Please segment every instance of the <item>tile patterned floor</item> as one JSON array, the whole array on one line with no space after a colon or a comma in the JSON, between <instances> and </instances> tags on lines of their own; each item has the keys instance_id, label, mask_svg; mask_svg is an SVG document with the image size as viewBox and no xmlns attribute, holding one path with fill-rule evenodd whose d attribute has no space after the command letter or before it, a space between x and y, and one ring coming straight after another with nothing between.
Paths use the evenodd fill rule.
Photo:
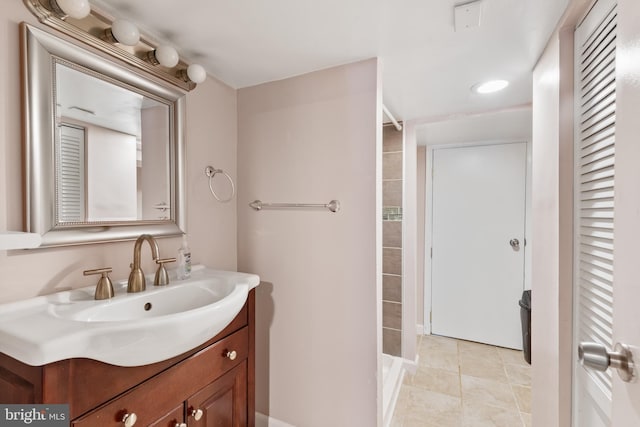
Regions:
<instances>
[{"instance_id":1,"label":"tile patterned floor","mask_svg":"<svg viewBox=\"0 0 640 427\"><path fill-rule=\"evenodd\" d=\"M436 336L424 336L419 338L418 348L419 354L419 367L414 375L407 373L400 391L391 427L531 427L531 375L530 366L524 361L522 352L471 342Z\"/></svg>"}]
</instances>

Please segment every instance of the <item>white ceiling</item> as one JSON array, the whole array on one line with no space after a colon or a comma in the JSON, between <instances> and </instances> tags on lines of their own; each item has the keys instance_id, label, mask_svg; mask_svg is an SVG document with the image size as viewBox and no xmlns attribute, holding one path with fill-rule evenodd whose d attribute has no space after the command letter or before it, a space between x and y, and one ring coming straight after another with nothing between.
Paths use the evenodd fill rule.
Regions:
<instances>
[{"instance_id":1,"label":"white ceiling","mask_svg":"<svg viewBox=\"0 0 640 427\"><path fill-rule=\"evenodd\" d=\"M460 117L440 120L430 123L425 123L416 127L416 139L419 145L430 145L439 146L451 144L484 143L495 143L521 141L531 141L532 118L530 106L478 114L470 114Z\"/></svg>"},{"instance_id":2,"label":"white ceiling","mask_svg":"<svg viewBox=\"0 0 640 427\"><path fill-rule=\"evenodd\" d=\"M480 27L459 32L454 31L454 6L469 1L463 0L280 0L260 1L238 0L227 1L211 0L90 0L93 4L117 17L132 20L147 34L158 40L173 44L186 60L203 64L210 74L235 88L241 88L368 58L379 57L382 63L384 103L398 120L419 119L506 108L531 102L531 71L549 36L567 5L568 0L482 0L482 23ZM487 96L474 95L469 88L479 82L491 78L506 78L512 83L504 92Z\"/></svg>"},{"instance_id":3,"label":"white ceiling","mask_svg":"<svg viewBox=\"0 0 640 427\"><path fill-rule=\"evenodd\" d=\"M144 102L162 106L159 102L146 98L142 95L109 82L96 78L85 73L61 64L56 64L56 100L58 109L57 113L62 117L74 119L80 122L89 123L141 138L141 111Z\"/></svg>"}]
</instances>

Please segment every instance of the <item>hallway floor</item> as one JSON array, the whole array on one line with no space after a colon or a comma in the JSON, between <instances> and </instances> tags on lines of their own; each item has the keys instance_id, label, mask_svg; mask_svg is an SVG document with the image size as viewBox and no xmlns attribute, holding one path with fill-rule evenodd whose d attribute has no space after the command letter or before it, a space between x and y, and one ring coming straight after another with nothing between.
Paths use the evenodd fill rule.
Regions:
<instances>
[{"instance_id":1,"label":"hallway floor","mask_svg":"<svg viewBox=\"0 0 640 427\"><path fill-rule=\"evenodd\" d=\"M531 427L531 368L524 360L522 352L471 342L436 336L421 336L418 343L419 365L415 375L407 373L401 388L391 426L396 427L494 427Z\"/></svg>"}]
</instances>

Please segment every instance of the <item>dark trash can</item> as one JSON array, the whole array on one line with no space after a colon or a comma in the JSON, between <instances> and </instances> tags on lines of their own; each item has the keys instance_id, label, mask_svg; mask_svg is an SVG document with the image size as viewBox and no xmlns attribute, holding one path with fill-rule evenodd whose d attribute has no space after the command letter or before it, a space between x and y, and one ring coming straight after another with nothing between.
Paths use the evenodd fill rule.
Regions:
<instances>
[{"instance_id":1,"label":"dark trash can","mask_svg":"<svg viewBox=\"0 0 640 427\"><path fill-rule=\"evenodd\" d=\"M531 365L531 290L524 290L519 302L520 308L522 335L524 358L527 363Z\"/></svg>"}]
</instances>

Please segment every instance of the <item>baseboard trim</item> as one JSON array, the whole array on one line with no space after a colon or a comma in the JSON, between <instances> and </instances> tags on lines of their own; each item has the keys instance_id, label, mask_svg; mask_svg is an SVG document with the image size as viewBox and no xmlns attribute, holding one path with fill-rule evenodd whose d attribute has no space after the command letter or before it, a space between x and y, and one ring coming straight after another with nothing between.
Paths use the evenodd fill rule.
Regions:
<instances>
[{"instance_id":1,"label":"baseboard trim","mask_svg":"<svg viewBox=\"0 0 640 427\"><path fill-rule=\"evenodd\" d=\"M412 360L404 358L402 359L403 363L403 367L405 371L413 375L417 372L417 369L419 365L419 354L416 354L416 356L415 360Z\"/></svg>"},{"instance_id":2,"label":"baseboard trim","mask_svg":"<svg viewBox=\"0 0 640 427\"><path fill-rule=\"evenodd\" d=\"M279 420L268 416L259 412L256 412L256 427L296 427L292 425Z\"/></svg>"},{"instance_id":3,"label":"baseboard trim","mask_svg":"<svg viewBox=\"0 0 640 427\"><path fill-rule=\"evenodd\" d=\"M416 327L416 334L419 335L424 335L425 333L424 329L424 325L422 324L417 324Z\"/></svg>"}]
</instances>

